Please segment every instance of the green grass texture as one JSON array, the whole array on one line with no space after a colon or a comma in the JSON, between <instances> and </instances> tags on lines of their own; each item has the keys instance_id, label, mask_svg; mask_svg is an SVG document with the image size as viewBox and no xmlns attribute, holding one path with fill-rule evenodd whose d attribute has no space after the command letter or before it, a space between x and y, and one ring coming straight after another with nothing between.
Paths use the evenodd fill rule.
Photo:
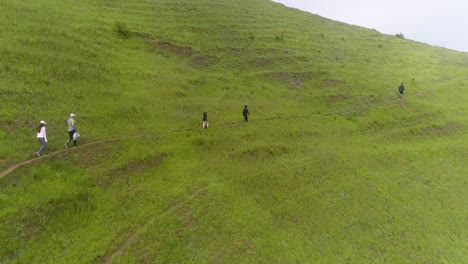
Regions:
<instances>
[{"instance_id":1,"label":"green grass texture","mask_svg":"<svg viewBox=\"0 0 468 264\"><path fill-rule=\"evenodd\" d=\"M466 133L468 98L468 54L428 45L327 19L264 0L1 0L0 8L0 172L21 164L0 179L0 263L412 263L468 263L468 185L468 138ZM65 149L68 114L76 113L77 128L81 135L77 148ZM39 120L47 121L48 143L45 157L34 157L39 145L35 137ZM251 113L248 124L244 124L242 114L243 106L248 105ZM202 114L208 111L209 129L202 130ZM402 81L406 85L405 95L399 99L398 87Z\"/></svg>"}]
</instances>

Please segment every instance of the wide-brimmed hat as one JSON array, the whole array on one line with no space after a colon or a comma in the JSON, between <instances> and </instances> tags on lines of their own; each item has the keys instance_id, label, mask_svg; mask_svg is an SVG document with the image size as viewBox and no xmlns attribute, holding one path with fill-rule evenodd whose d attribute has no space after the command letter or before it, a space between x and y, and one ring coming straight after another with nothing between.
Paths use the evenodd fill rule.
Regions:
<instances>
[{"instance_id":1,"label":"wide-brimmed hat","mask_svg":"<svg viewBox=\"0 0 468 264\"><path fill-rule=\"evenodd\" d=\"M71 117L75 117L76 115L73 113L70 114Z\"/></svg>"},{"instance_id":2,"label":"wide-brimmed hat","mask_svg":"<svg viewBox=\"0 0 468 264\"><path fill-rule=\"evenodd\" d=\"M44 124L45 126L46 123L43 119L42 121L41 119L40 124Z\"/></svg>"}]
</instances>

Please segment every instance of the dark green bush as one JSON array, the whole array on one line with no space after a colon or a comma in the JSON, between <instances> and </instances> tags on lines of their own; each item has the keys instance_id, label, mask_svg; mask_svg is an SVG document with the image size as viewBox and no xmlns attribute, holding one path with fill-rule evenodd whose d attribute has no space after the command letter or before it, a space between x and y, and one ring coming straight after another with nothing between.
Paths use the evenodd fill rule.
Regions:
<instances>
[{"instance_id":1,"label":"dark green bush","mask_svg":"<svg viewBox=\"0 0 468 264\"><path fill-rule=\"evenodd\" d=\"M125 38L127 38L131 36L131 33L129 29L128 29L126 24L122 22L119 21L115 23L115 25L114 30L121 36Z\"/></svg>"}]
</instances>

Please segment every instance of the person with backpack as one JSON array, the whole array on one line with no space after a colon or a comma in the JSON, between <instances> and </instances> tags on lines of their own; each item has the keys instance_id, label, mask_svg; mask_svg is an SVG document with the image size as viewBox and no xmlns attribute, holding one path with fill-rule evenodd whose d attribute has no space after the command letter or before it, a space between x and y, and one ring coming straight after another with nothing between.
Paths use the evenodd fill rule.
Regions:
<instances>
[{"instance_id":1,"label":"person with backpack","mask_svg":"<svg viewBox=\"0 0 468 264\"><path fill-rule=\"evenodd\" d=\"M43 153L46 147L47 142L46 129L45 125L46 125L45 121L41 120L39 124L39 126L37 130L37 138L41 146L40 148L36 153L37 156L41 156Z\"/></svg>"},{"instance_id":2,"label":"person with backpack","mask_svg":"<svg viewBox=\"0 0 468 264\"><path fill-rule=\"evenodd\" d=\"M77 137L75 136L74 138L74 136L76 132L76 122L74 118L77 116L71 112L70 117L67 121L68 129L69 140L65 143L65 147L68 148L68 146L69 142L73 140L74 146L75 147L77 146L77 142L76 141Z\"/></svg>"},{"instance_id":3,"label":"person with backpack","mask_svg":"<svg viewBox=\"0 0 468 264\"><path fill-rule=\"evenodd\" d=\"M202 127L203 129L207 129L209 125L207 115L207 111L203 112Z\"/></svg>"},{"instance_id":4,"label":"person with backpack","mask_svg":"<svg viewBox=\"0 0 468 264\"><path fill-rule=\"evenodd\" d=\"M249 113L248 107L246 104L243 110L244 122L245 123L249 122L248 121L248 117Z\"/></svg>"},{"instance_id":5,"label":"person with backpack","mask_svg":"<svg viewBox=\"0 0 468 264\"><path fill-rule=\"evenodd\" d=\"M401 83L401 85L399 87L400 98L404 96L403 95L405 88L403 83Z\"/></svg>"}]
</instances>

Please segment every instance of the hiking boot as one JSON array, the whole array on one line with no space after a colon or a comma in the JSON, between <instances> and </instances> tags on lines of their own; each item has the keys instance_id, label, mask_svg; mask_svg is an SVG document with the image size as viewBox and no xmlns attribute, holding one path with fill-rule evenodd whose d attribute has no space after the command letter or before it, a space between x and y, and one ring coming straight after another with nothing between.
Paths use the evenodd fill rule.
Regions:
<instances>
[{"instance_id":1,"label":"hiking boot","mask_svg":"<svg viewBox=\"0 0 468 264\"><path fill-rule=\"evenodd\" d=\"M38 157L42 155L38 152L36 152L36 154Z\"/></svg>"},{"instance_id":2,"label":"hiking boot","mask_svg":"<svg viewBox=\"0 0 468 264\"><path fill-rule=\"evenodd\" d=\"M68 144L66 143L65 142L65 147L68 148Z\"/></svg>"}]
</instances>

